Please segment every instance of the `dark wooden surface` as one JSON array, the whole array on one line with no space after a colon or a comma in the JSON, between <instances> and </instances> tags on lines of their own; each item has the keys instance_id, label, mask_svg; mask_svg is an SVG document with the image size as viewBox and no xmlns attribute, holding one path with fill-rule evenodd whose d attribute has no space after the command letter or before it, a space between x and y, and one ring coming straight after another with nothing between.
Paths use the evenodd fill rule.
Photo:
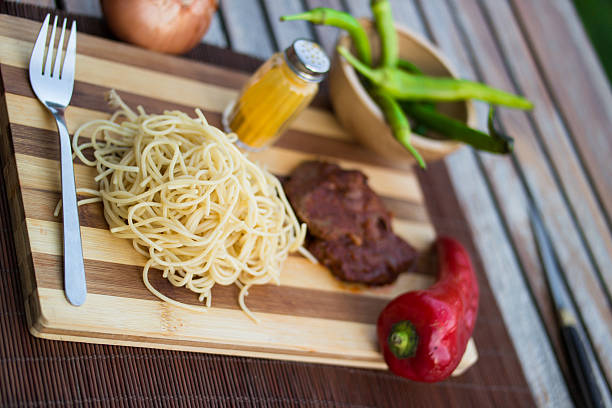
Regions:
<instances>
[{"instance_id":1,"label":"dark wooden surface","mask_svg":"<svg viewBox=\"0 0 612 408\"><path fill-rule=\"evenodd\" d=\"M463 149L420 176L431 217L439 231L466 238L487 276L537 405L560 406L571 404L568 391L572 384L561 348L554 315L530 229L526 210L528 197L533 196L553 237L555 249L565 272L567 295L577 307L581 332L592 347L599 384L609 405L612 370L611 260L612 168L608 163L612 147L612 92L569 0L392 0L395 19L439 46L463 76L525 94L537 104L532 113L500 111L503 128L517 138L515 158L502 158ZM405 405L393 397L378 395L399 386L380 378L362 382L361 372L252 360L197 357L196 369L209 369L226 376L242 364L249 366L249 379L260 371L285 373L281 379L261 392L255 387L248 393L217 389L190 395L194 398L227 395L226 403L285 403L299 405ZM301 23L278 23L278 16L322 5L349 10L358 15L368 15L368 0L316 0L294 1L266 0L222 0L220 10L203 41L264 58L298 36L316 39L331 50L337 33L334 29L314 27ZM70 345L68 355L82 355L69 364L103 364L96 358L87 360L87 352L106 360L108 353L118 353L140 376L152 369L127 356L151 356L150 351L92 346ZM69 12L92 17L80 18L79 25L98 35L107 35L94 1L63 1L56 4ZM12 294L18 282L7 281L2 302L11 302L0 312L10 339L26 336L18 321L22 307ZM48 351L38 353L34 345L15 344L5 350L18 350L22 362L9 368L13 374L42 370L56 371L48 365L30 363L52 358ZM218 49L201 45L189 57L250 70L257 66L259 60L223 54ZM500 387L486 401L474 395L472 403L521 404L504 396L513 393ZM137 388L124 392L101 390L103 394L145 402ZM3 273L9 273L13 261L8 247L4 252ZM55 384L46 383L37 395L58 395ZM40 19L40 11L12 6L12 10ZM310 384L298 376L322 375L322 380ZM431 398L431 405L446 402L444 392ZM167 358L192 359L191 354L167 353ZM295 375L297 394L291 385L280 383ZM478 105L482 127L487 108ZM353 375L360 385L357 389L348 386ZM156 400L173 401L168 392ZM51 343L47 347L59 350L62 346ZM70 366L73 373L86 366ZM134 372L122 370L118 378ZM232 387L231 383L220 381L223 387ZM9 238L1 244L12 245ZM91 390L81 395L93 396Z\"/></svg>"}]
</instances>

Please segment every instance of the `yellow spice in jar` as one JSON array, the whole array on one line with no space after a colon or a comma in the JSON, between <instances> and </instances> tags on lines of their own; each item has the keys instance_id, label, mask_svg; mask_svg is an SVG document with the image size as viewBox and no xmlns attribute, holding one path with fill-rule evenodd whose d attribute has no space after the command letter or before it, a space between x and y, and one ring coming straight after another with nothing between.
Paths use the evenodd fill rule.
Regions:
<instances>
[{"instance_id":1,"label":"yellow spice in jar","mask_svg":"<svg viewBox=\"0 0 612 408\"><path fill-rule=\"evenodd\" d=\"M329 61L323 52L317 44L307 40L297 40L283 53L277 53L261 66L251 79L246 84L237 100L225 115L224 122L226 130L237 134L240 142L248 148L258 150L267 146L275 141L287 126L311 101L318 89L318 84L323 78L329 67Z\"/></svg>"}]
</instances>

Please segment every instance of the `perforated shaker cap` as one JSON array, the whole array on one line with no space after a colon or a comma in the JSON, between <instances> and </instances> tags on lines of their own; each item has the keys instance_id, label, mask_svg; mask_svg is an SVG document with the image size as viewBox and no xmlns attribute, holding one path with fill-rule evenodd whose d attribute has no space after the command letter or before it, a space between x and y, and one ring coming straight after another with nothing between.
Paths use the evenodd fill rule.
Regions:
<instances>
[{"instance_id":1,"label":"perforated shaker cap","mask_svg":"<svg viewBox=\"0 0 612 408\"><path fill-rule=\"evenodd\" d=\"M305 39L297 39L284 52L286 60L290 68L301 78L309 82L313 82L317 83L323 80L330 67L330 61L323 49L315 42Z\"/></svg>"}]
</instances>

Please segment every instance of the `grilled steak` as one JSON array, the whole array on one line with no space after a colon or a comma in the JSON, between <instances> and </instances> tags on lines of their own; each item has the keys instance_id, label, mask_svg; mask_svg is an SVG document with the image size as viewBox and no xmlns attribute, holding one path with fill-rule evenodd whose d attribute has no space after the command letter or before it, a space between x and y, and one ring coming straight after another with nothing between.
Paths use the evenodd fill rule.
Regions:
<instances>
[{"instance_id":1,"label":"grilled steak","mask_svg":"<svg viewBox=\"0 0 612 408\"><path fill-rule=\"evenodd\" d=\"M307 247L320 262L325 265L339 278L346 281L378 285L391 283L396 279L398 274L408 269L412 264L416 256L416 251L408 244L393 233L391 226L391 215L385 208L381 199L368 187L366 175L357 170L344 170L335 164L312 161L303 163L294 170L284 184L285 191L298 217L308 225L309 235Z\"/></svg>"}]
</instances>

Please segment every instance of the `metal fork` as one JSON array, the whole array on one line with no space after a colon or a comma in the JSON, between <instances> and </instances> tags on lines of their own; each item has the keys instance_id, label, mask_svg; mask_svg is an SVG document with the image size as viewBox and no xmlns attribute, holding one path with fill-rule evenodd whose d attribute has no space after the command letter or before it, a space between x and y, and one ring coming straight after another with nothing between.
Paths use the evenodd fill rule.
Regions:
<instances>
[{"instance_id":1,"label":"metal fork","mask_svg":"<svg viewBox=\"0 0 612 408\"><path fill-rule=\"evenodd\" d=\"M70 101L73 91L75 71L76 49L76 21L72 22L64 59L62 60L62 50L65 36L67 20L64 19L58 45L55 53L55 37L58 17L55 16L49 42L47 46L47 38L50 16L47 14L33 48L29 66L29 76L31 85L37 97L56 119L60 141L61 163L61 176L63 219L64 282L65 294L71 304L78 306L84 303L86 296L86 286L78 210L70 138L64 116L64 112ZM45 60L45 48L48 49Z\"/></svg>"}]
</instances>

